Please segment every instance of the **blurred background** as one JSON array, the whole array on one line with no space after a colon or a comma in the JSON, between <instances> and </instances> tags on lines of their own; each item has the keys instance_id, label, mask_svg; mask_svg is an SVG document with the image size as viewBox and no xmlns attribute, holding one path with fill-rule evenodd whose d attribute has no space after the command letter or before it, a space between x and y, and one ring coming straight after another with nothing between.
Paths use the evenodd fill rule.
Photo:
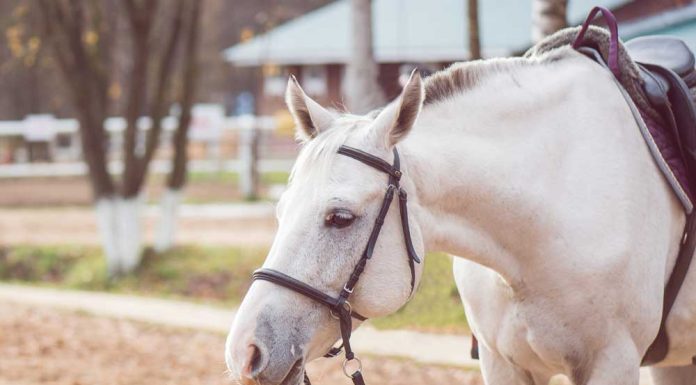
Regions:
<instances>
[{"instance_id":1,"label":"blurred background","mask_svg":"<svg viewBox=\"0 0 696 385\"><path fill-rule=\"evenodd\" d=\"M603 5L616 13L623 39L652 34L676 35L696 49L696 3L691 0L179 0L1 0L0 9L0 282L0 384L227 384L223 356L224 334L250 282L250 273L262 263L275 233L274 204L284 189L299 147L294 138L294 124L282 101L288 77L293 74L312 98L329 107L363 114L397 96L403 81L415 67L425 76L459 61L519 55L540 39L564 27L578 25L594 5ZM384 384L482 384L476 361L469 359L469 334L446 254L429 257L424 281L415 299L395 315L369 323L355 345L365 355L368 380ZM335 362L320 361L309 368L317 383L349 383Z\"/></svg>"}]
</instances>

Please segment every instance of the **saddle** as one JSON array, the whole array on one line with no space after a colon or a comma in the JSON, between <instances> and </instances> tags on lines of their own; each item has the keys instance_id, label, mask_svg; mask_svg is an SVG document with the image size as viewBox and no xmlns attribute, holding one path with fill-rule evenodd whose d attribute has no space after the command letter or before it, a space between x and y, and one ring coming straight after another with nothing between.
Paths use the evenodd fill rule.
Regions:
<instances>
[{"instance_id":1,"label":"saddle","mask_svg":"<svg viewBox=\"0 0 696 385\"><path fill-rule=\"evenodd\" d=\"M633 60L637 63L643 84L643 89L652 106L660 113L666 123L671 129L687 169L692 188L696 179L696 112L693 98L690 88L696 86L696 75L694 54L682 40L667 36L647 36L633 39L625 43L625 47Z\"/></svg>"}]
</instances>

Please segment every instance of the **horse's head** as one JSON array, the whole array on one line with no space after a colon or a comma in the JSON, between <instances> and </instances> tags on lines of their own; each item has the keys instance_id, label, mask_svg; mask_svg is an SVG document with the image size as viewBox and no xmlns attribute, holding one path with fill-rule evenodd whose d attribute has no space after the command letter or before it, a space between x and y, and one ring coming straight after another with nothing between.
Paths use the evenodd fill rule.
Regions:
<instances>
[{"instance_id":1,"label":"horse's head","mask_svg":"<svg viewBox=\"0 0 696 385\"><path fill-rule=\"evenodd\" d=\"M394 161L393 148L411 129L423 103L424 93L420 75L414 74L396 100L380 111L366 116L339 114L326 110L306 95L293 78L288 83L286 101L297 126L297 135L304 143L287 190L278 203L277 213L279 229L263 267L279 271L334 297L341 291L362 255L381 207L387 186L388 175L353 158L336 154L339 146L346 145L365 151L390 163ZM244 384L295 385L301 383L305 362L324 355L340 337L339 324L327 307L293 291L267 281L256 281L248 291L239 309L227 340L226 361L233 378ZM398 198L394 198L387 214L372 255L350 298L353 310L368 318L383 316L394 312L406 303L411 294L411 275L398 207ZM423 245L417 215L411 215L410 226L416 251L422 255ZM400 182L404 189L414 192L407 168ZM421 275L420 265L416 265L416 282Z\"/></svg>"}]
</instances>

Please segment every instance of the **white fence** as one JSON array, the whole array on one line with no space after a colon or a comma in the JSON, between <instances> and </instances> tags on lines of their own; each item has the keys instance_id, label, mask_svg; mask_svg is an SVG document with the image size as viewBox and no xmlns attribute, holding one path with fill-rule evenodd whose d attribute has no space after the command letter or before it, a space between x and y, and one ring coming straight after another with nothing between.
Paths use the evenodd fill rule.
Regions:
<instances>
[{"instance_id":1,"label":"white fence","mask_svg":"<svg viewBox=\"0 0 696 385\"><path fill-rule=\"evenodd\" d=\"M79 122L75 119L53 119L48 115L35 115L21 121L0 121L0 137L7 136L18 136L22 137L34 135L31 131L40 130L42 129L53 134L77 134L79 127ZM272 130L276 127L275 118L267 116L259 116L243 115L245 116L226 117L222 117L220 121L221 125L220 130L236 130L255 127L264 130ZM121 117L110 117L105 120L104 125L107 132L112 133L119 133L126 129L127 124L125 119ZM178 121L177 117L168 116L163 119L162 126L164 131L172 131L177 127ZM150 117L143 117L138 120L138 128L142 130L148 130L152 123ZM197 129L202 130L206 125L202 123L194 117L192 125L191 133L195 133ZM36 117L41 117L41 122L44 124L43 128L37 127L36 121Z\"/></svg>"},{"instance_id":2,"label":"white fence","mask_svg":"<svg viewBox=\"0 0 696 385\"><path fill-rule=\"evenodd\" d=\"M49 115L34 115L22 121L0 121L0 141L19 141L18 155L10 163L0 164L0 178L67 176L84 175L87 171L85 164L80 160L81 152L79 136L79 122L75 119L55 119ZM250 141L243 139L264 132L272 131L276 126L275 118L251 116L226 117L216 110L217 106L199 105L194 108L192 123L189 133L191 143L202 143L206 149L206 159L190 160L189 169L194 172L234 171L243 173L248 167L248 149L243 147L250 145ZM107 118L104 124L106 130L110 137L110 171L118 175L123 169L120 153L122 144L122 133L126 126L126 119L119 117ZM241 140L238 141L240 159L224 159L220 149L223 133L234 131ZM288 171L294 163L292 159L265 159L257 161L259 172L272 171ZM161 146L168 146L171 142L171 137L178 124L178 118L169 116L162 121ZM53 161L49 162L28 162L30 145L38 143L44 145ZM149 170L154 173L167 173L172 165L169 159L154 159ZM145 117L138 120L140 146L144 143L145 134L152 124L151 119Z\"/></svg>"},{"instance_id":3,"label":"white fence","mask_svg":"<svg viewBox=\"0 0 696 385\"><path fill-rule=\"evenodd\" d=\"M72 162L68 163L36 163L0 164L0 178L57 177L86 175L87 166L82 162ZM247 167L241 160L229 160L221 162L210 160L190 160L188 167L190 172L212 173L221 171L242 173ZM290 171L294 163L294 159L260 159L258 163L258 172ZM157 174L167 174L171 167L171 162L164 160L153 160L150 166L150 172ZM124 167L121 161L111 161L108 169L115 174L119 174Z\"/></svg>"}]
</instances>

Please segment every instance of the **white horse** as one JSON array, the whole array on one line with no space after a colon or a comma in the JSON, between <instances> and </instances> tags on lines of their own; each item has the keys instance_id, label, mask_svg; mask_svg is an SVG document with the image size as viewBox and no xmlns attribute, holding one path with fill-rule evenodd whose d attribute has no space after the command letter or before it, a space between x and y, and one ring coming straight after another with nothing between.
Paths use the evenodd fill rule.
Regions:
<instances>
[{"instance_id":1,"label":"white horse","mask_svg":"<svg viewBox=\"0 0 696 385\"><path fill-rule=\"evenodd\" d=\"M294 81L289 82L286 99L304 143L288 189L277 206L279 229L264 266L279 270L332 295L339 292L362 252L385 190L386 175L336 152L339 145L347 144L392 162L394 145L400 152L403 172L402 185L409 194L410 225L417 254L440 250L454 255L454 274L472 331L479 337L483 377L488 385L545 385L552 375L565 374L577 385L638 385L640 361L660 326L664 285L676 259L685 218L680 205L652 159L627 104L608 72L567 46L540 57L487 60L456 65L422 82L417 74L411 77L400 97L380 111L362 117L328 111L309 98ZM243 384L296 385L302 381L303 364L324 354L340 336L338 323L324 306L270 282L256 281L245 297L227 339L226 360L233 378ZM373 255L351 298L353 309L370 318L388 315L403 306L410 298L410 274L397 206L393 202ZM657 385L696 385L696 366L687 366L696 352L696 263L692 265L667 324L672 346L662 368L652 369ZM325 222L336 215L342 216L342 229ZM419 280L422 264L416 266Z\"/></svg>"}]
</instances>

